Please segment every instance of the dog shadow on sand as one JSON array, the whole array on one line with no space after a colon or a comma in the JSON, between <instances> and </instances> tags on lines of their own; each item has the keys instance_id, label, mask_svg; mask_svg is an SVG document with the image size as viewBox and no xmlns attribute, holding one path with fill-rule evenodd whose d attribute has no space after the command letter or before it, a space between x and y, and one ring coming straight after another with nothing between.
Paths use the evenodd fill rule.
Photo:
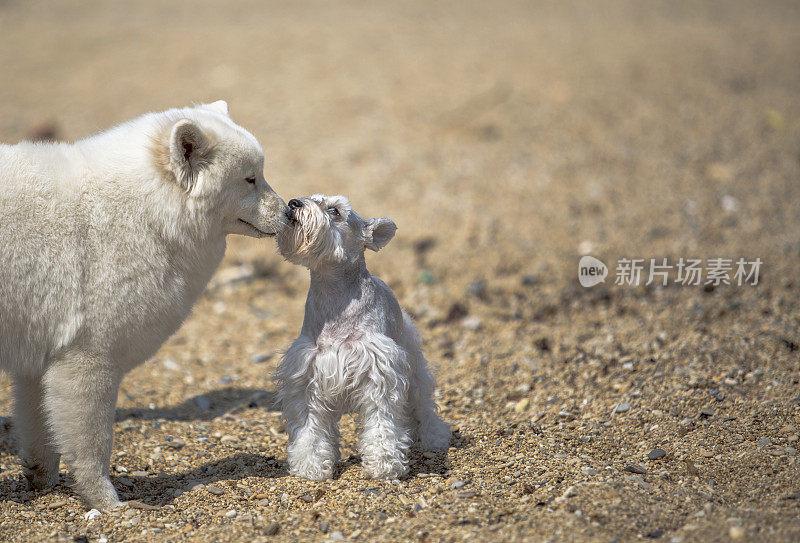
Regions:
<instances>
[{"instance_id":1,"label":"dog shadow on sand","mask_svg":"<svg viewBox=\"0 0 800 543\"><path fill-rule=\"evenodd\" d=\"M204 393L187 399L179 405L149 409L145 407L119 408L116 411L116 421L120 422L131 419L136 420L151 420L164 419L174 421L188 421L211 420L226 414L235 414L248 409L266 409L270 411L278 410L276 403L277 396L275 391L271 390L244 388L233 388L229 387Z\"/></svg>"},{"instance_id":2,"label":"dog shadow on sand","mask_svg":"<svg viewBox=\"0 0 800 543\"><path fill-rule=\"evenodd\" d=\"M250 477L266 477L273 478L289 476L284 450L279 458L243 453L201 466L188 472L173 474L168 473L145 477L124 477L119 479L124 483L131 479L135 483L129 492L115 481L114 485L131 499L140 500L149 503L148 494L162 488L160 503L165 505L171 501L163 502L163 498L175 489L186 487L187 481L206 480L212 482L222 480L232 480ZM223 388L192 397L175 406L150 409L141 407L118 409L116 419L118 423L128 420L149 420L164 419L176 421L210 420L226 414L235 414L250 409L278 410L276 392L271 390L240 388ZM447 451L425 451L413 445L409 453L409 472L406 480L421 477L446 477L452 468ZM336 463L333 479L339 479L343 473L361 465L361 455L352 454ZM456 431L451 437L451 447L463 448L470 439Z\"/></svg>"},{"instance_id":3,"label":"dog shadow on sand","mask_svg":"<svg viewBox=\"0 0 800 543\"><path fill-rule=\"evenodd\" d=\"M224 482L254 477L271 479L289 476L285 453L281 451L281 457L243 452L200 464L184 471L164 471L146 475L132 474L112 474L111 479L122 500L134 500L148 506L159 507L171 504L177 497L201 484L205 486L205 490L193 490L207 493L209 484L216 486L211 491L247 498L247 490ZM116 422L132 420L150 420L197 421L210 420L226 414L234 414L247 409L260 409L275 410L276 393L270 390L239 388L224 388L192 397L177 405L152 409L137 407L117 409ZM406 480L420 477L447 476L452 467L446 451L425 451L413 446L409 453L409 473ZM73 494L68 487L73 481L61 470L61 484L42 492L28 492L23 477L0 477L0 499L25 502L49 492ZM11 418L2 417L0 421L0 451L15 456L18 448L11 437ZM353 454L338 461L334 474L335 480L361 463L361 455ZM461 449L465 444L464 436L456 433L451 437L451 445Z\"/></svg>"},{"instance_id":4,"label":"dog shadow on sand","mask_svg":"<svg viewBox=\"0 0 800 543\"><path fill-rule=\"evenodd\" d=\"M238 453L227 457L204 463L185 471L171 471L159 472L143 476L127 474L110 476L112 483L123 501L133 500L139 504L139 508L156 508L170 504L185 491L210 492L223 495L234 496L243 499L249 498L248 491L233 484L223 484L224 481L235 481L251 477L271 479L288 476L286 461L274 457L250 453ZM0 500L26 503L46 494L52 493L76 496L71 488L74 480L62 470L59 484L42 491L29 490L23 476L0 478ZM202 490L196 487L203 484Z\"/></svg>"},{"instance_id":5,"label":"dog shadow on sand","mask_svg":"<svg viewBox=\"0 0 800 543\"><path fill-rule=\"evenodd\" d=\"M112 482L123 500L135 500L149 505L160 506L167 505L184 492L195 491L232 495L242 499L250 498L249 491L234 484L220 484L226 481L234 481L254 477L265 479L272 479L289 476L286 461L270 456L251 453L238 453L227 457L204 463L186 471L174 472L168 471L146 476L112 476ZM206 486L203 490L195 489L201 484Z\"/></svg>"},{"instance_id":6,"label":"dog shadow on sand","mask_svg":"<svg viewBox=\"0 0 800 543\"><path fill-rule=\"evenodd\" d=\"M248 478L276 479L289 476L288 465L285 459L251 453L238 453L227 457L206 463L187 471L177 472L163 472L146 476L112 476L112 481L123 500L133 500L157 507L168 505L183 492L189 491L199 484L205 485L205 489L199 491L220 493L244 499L250 498L247 492L253 492L234 484L226 483ZM431 476L446 477L451 467L446 451L424 452L413 447L409 454L409 473L404 482L424 474ZM360 455L353 455L338 462L334 474L334 479L338 479L345 472L361 464ZM318 487L319 483L307 480L306 485L309 492ZM380 486L381 482L364 479L363 484Z\"/></svg>"},{"instance_id":7,"label":"dog shadow on sand","mask_svg":"<svg viewBox=\"0 0 800 543\"><path fill-rule=\"evenodd\" d=\"M113 474L111 479L122 501L135 501L135 508L155 509L172 504L176 498L186 492L205 492L248 500L254 490L239 486L234 482L248 478L276 479L289 476L287 461L283 458L243 452L201 464L184 471L163 471L146 475L132 474ZM29 491L23 476L0 478L0 501L13 501L24 504L50 493L76 496L71 488L73 481L62 469L59 484L44 491ZM410 470L405 482L421 475L446 477L451 468L446 450L428 454L414 448L409 452ZM352 455L337 464L334 480L361 463L360 455ZM364 479L362 483L368 486L363 492L381 493L382 481ZM313 491L317 484L309 481L307 486L309 492Z\"/></svg>"},{"instance_id":8,"label":"dog shadow on sand","mask_svg":"<svg viewBox=\"0 0 800 543\"><path fill-rule=\"evenodd\" d=\"M185 471L166 471L145 475L117 474L110 477L122 501L131 501L134 508L155 510L173 503L177 497L186 492L204 492L241 499L249 499L254 490L239 486L234 482L248 478L276 479L289 476L287 462L283 459L252 453L238 453L202 464ZM0 478L0 501L13 501L24 504L50 493L76 496L71 488L73 481L62 469L59 484L44 491L29 491L22 476ZM446 477L450 467L445 450L432 455L423 456L421 451L413 449L410 453L410 471L406 481L422 475ZM337 464L334 478L338 479L342 474L361 463L360 455L353 455ZM362 480L368 487L363 492L380 494L382 481ZM317 487L318 483L309 481L307 486L310 493Z\"/></svg>"}]
</instances>

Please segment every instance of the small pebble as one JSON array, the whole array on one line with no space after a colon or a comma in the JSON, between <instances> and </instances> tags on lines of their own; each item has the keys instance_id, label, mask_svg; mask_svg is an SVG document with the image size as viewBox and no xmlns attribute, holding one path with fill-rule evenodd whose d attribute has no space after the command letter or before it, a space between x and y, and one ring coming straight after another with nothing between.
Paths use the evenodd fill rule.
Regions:
<instances>
[{"instance_id":1,"label":"small pebble","mask_svg":"<svg viewBox=\"0 0 800 543\"><path fill-rule=\"evenodd\" d=\"M125 503L130 510L136 510L155 511L160 510L159 506L151 505L138 500L131 500Z\"/></svg>"},{"instance_id":2,"label":"small pebble","mask_svg":"<svg viewBox=\"0 0 800 543\"><path fill-rule=\"evenodd\" d=\"M735 540L742 539L745 535L745 531L743 527L737 526L731 526L729 530L729 537Z\"/></svg>"},{"instance_id":3,"label":"small pebble","mask_svg":"<svg viewBox=\"0 0 800 543\"><path fill-rule=\"evenodd\" d=\"M84 514L84 519L90 521L96 518L102 514L99 510L93 508Z\"/></svg>"},{"instance_id":4,"label":"small pebble","mask_svg":"<svg viewBox=\"0 0 800 543\"><path fill-rule=\"evenodd\" d=\"M642 466L638 464L629 463L624 466L623 470L629 472L642 475L647 473L647 469Z\"/></svg>"},{"instance_id":5,"label":"small pebble","mask_svg":"<svg viewBox=\"0 0 800 543\"><path fill-rule=\"evenodd\" d=\"M266 362L273 358L273 353L259 353L261 354L256 354L251 357L251 361L254 363L261 363Z\"/></svg>"},{"instance_id":6,"label":"small pebble","mask_svg":"<svg viewBox=\"0 0 800 543\"><path fill-rule=\"evenodd\" d=\"M451 489L459 489L465 486L466 483L463 481L456 481L451 484Z\"/></svg>"},{"instance_id":7,"label":"small pebble","mask_svg":"<svg viewBox=\"0 0 800 543\"><path fill-rule=\"evenodd\" d=\"M487 289L485 280L481 279L479 280L475 280L470 283L467 289L467 292L472 295L482 299L485 298Z\"/></svg>"},{"instance_id":8,"label":"small pebble","mask_svg":"<svg viewBox=\"0 0 800 543\"><path fill-rule=\"evenodd\" d=\"M530 399L528 398L523 398L516 403L514 407L515 411L520 413L525 411L529 408L530 404Z\"/></svg>"},{"instance_id":9,"label":"small pebble","mask_svg":"<svg viewBox=\"0 0 800 543\"><path fill-rule=\"evenodd\" d=\"M704 408L699 412L699 416L702 418L708 418L714 416L715 412L716 411L710 408Z\"/></svg>"},{"instance_id":10,"label":"small pebble","mask_svg":"<svg viewBox=\"0 0 800 543\"><path fill-rule=\"evenodd\" d=\"M165 368L170 369L168 370L176 371L180 369L180 365L173 360L169 358L165 359L162 363L163 364Z\"/></svg>"},{"instance_id":11,"label":"small pebble","mask_svg":"<svg viewBox=\"0 0 800 543\"><path fill-rule=\"evenodd\" d=\"M479 331L482 327L482 322L480 318L473 316L464 318L461 322L461 325L466 329L472 331Z\"/></svg>"},{"instance_id":12,"label":"small pebble","mask_svg":"<svg viewBox=\"0 0 800 543\"><path fill-rule=\"evenodd\" d=\"M657 460L665 457L667 452L662 449L658 448L651 450L648 455L648 459L651 460Z\"/></svg>"},{"instance_id":13,"label":"small pebble","mask_svg":"<svg viewBox=\"0 0 800 543\"><path fill-rule=\"evenodd\" d=\"M224 490L216 485L210 484L205 487L206 491L213 495L222 495L224 492Z\"/></svg>"},{"instance_id":14,"label":"small pebble","mask_svg":"<svg viewBox=\"0 0 800 543\"><path fill-rule=\"evenodd\" d=\"M263 533L267 536L274 536L278 534L280 530L280 525L276 522L271 522L264 527Z\"/></svg>"},{"instance_id":15,"label":"small pebble","mask_svg":"<svg viewBox=\"0 0 800 543\"><path fill-rule=\"evenodd\" d=\"M185 440L179 439L173 439L175 440L164 442L164 446L174 449L179 449L183 448L186 444Z\"/></svg>"},{"instance_id":16,"label":"small pebble","mask_svg":"<svg viewBox=\"0 0 800 543\"><path fill-rule=\"evenodd\" d=\"M299 496L301 500L306 503L313 503L321 499L325 492L323 489L317 489L312 492L306 492Z\"/></svg>"},{"instance_id":17,"label":"small pebble","mask_svg":"<svg viewBox=\"0 0 800 543\"><path fill-rule=\"evenodd\" d=\"M238 513L236 512L238 511L231 509L233 510L230 510L225 513L225 517L231 519L236 517Z\"/></svg>"},{"instance_id":18,"label":"small pebble","mask_svg":"<svg viewBox=\"0 0 800 543\"><path fill-rule=\"evenodd\" d=\"M617 405L612 412L617 413L623 413L629 411L631 406L630 403L626 402L622 402L618 404Z\"/></svg>"},{"instance_id":19,"label":"small pebble","mask_svg":"<svg viewBox=\"0 0 800 543\"><path fill-rule=\"evenodd\" d=\"M768 447L772 445L771 439L767 438L762 438L757 441L757 445L760 447Z\"/></svg>"}]
</instances>

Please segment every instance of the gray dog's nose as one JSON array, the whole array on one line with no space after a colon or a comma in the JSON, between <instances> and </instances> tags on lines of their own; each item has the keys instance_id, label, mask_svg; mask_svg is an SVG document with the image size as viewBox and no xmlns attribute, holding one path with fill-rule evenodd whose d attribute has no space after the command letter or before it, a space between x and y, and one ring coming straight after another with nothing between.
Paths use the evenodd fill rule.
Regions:
<instances>
[{"instance_id":1,"label":"gray dog's nose","mask_svg":"<svg viewBox=\"0 0 800 543\"><path fill-rule=\"evenodd\" d=\"M293 210L299 208L303 207L303 203L301 200L297 199L291 199L288 203L289 208Z\"/></svg>"}]
</instances>

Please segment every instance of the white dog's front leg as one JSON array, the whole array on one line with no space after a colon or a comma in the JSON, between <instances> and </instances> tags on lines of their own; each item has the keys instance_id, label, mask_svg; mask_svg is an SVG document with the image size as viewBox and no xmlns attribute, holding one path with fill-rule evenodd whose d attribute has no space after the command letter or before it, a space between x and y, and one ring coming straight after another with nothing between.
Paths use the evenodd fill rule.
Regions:
<instances>
[{"instance_id":1,"label":"white dog's front leg","mask_svg":"<svg viewBox=\"0 0 800 543\"><path fill-rule=\"evenodd\" d=\"M22 461L23 473L31 487L35 489L41 489L54 485L58 480L58 472L60 456L53 446L49 430L46 424L42 403L43 397L41 377L15 376L14 381L15 411L15 422L14 426L19 436L20 454Z\"/></svg>"},{"instance_id":2,"label":"white dog's front leg","mask_svg":"<svg viewBox=\"0 0 800 543\"><path fill-rule=\"evenodd\" d=\"M108 361L88 353L70 352L52 363L44 377L44 404L53 435L76 481L76 489L90 507L101 509L111 508L120 504L117 494L109 478L109 468L113 437L114 412L120 377Z\"/></svg>"},{"instance_id":3,"label":"white dog's front leg","mask_svg":"<svg viewBox=\"0 0 800 543\"><path fill-rule=\"evenodd\" d=\"M408 471L408 461L407 454L410 443L408 427L408 418L404 410L405 402L404 394L396 393L383 394L379 393L362 392L362 406L361 413L364 427L360 439L360 449L362 457L362 467L366 478L394 479L404 477Z\"/></svg>"},{"instance_id":4,"label":"white dog's front leg","mask_svg":"<svg viewBox=\"0 0 800 543\"><path fill-rule=\"evenodd\" d=\"M330 409L313 394L302 390L288 391L285 395L287 399L284 406L284 415L289 431L288 460L290 473L295 476L318 481L332 478L335 465L339 458L339 440L340 436L338 428L339 412Z\"/></svg>"}]
</instances>

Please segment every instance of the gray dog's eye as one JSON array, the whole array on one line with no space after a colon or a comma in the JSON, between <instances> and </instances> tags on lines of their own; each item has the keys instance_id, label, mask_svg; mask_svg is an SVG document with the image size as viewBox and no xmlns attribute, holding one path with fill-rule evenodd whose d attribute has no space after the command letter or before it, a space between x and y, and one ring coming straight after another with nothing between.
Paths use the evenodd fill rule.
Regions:
<instances>
[{"instance_id":1,"label":"gray dog's eye","mask_svg":"<svg viewBox=\"0 0 800 543\"><path fill-rule=\"evenodd\" d=\"M329 207L327 211L334 217L338 217L341 215L340 214L337 208L333 207Z\"/></svg>"},{"instance_id":2,"label":"gray dog's eye","mask_svg":"<svg viewBox=\"0 0 800 543\"><path fill-rule=\"evenodd\" d=\"M245 181L250 184L255 184L256 179L254 178L256 177L253 176L245 178Z\"/></svg>"}]
</instances>

